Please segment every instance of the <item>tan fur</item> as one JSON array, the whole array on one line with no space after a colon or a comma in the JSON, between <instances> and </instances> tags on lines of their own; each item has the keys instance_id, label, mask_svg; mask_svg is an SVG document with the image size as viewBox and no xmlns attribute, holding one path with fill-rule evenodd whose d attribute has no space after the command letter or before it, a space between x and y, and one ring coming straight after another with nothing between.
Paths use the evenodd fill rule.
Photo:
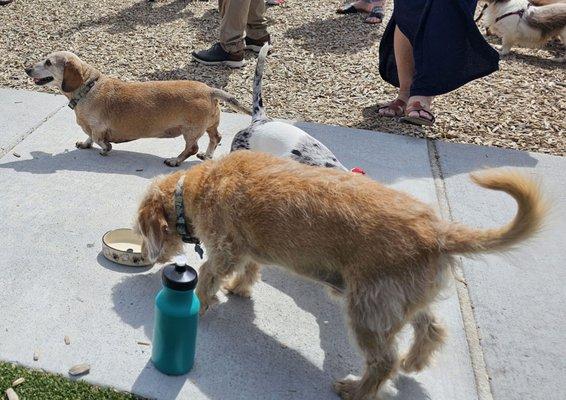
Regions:
<instances>
[{"instance_id":1,"label":"tan fur","mask_svg":"<svg viewBox=\"0 0 566 400\"><path fill-rule=\"evenodd\" d=\"M482 9L481 15L484 25L488 28L490 33L497 35L503 40L499 51L502 56L508 54L513 46L518 46L538 48L543 46L554 37L559 37L566 47L566 2L554 1L546 1L547 5L530 6L528 0L484 0L487 6ZM566 60L564 56L559 56L552 59L561 63ZM523 10L522 16L516 13Z\"/></svg>"},{"instance_id":2,"label":"tan fur","mask_svg":"<svg viewBox=\"0 0 566 400\"><path fill-rule=\"evenodd\" d=\"M509 192L520 204L518 215L510 226L502 229L485 231L469 229L440 220L431 208L406 194L383 186L369 178L324 168L317 168L259 153L238 151L218 161L209 161L188 170L157 179L151 186L140 206L136 227L143 237L143 253L151 259L164 262L182 249L182 241L175 231L174 191L178 179L184 179L185 212L196 234L207 248L208 259L201 267L197 291L203 312L216 301L216 293L230 276L236 276L225 286L228 291L249 295L252 284L259 278L258 264L278 265L300 275L341 289L354 335L366 361L366 369L361 380L340 380L333 387L344 399L371 400L385 380L394 375L398 366L407 371L417 371L425 367L444 340L444 331L428 308L446 282L454 252L472 252L504 248L526 238L539 228L544 208L536 186L527 179L511 172L487 172L474 178L481 186ZM406 357L400 362L396 349L396 334L409 321L415 329L414 342Z\"/></svg>"},{"instance_id":3,"label":"tan fur","mask_svg":"<svg viewBox=\"0 0 566 400\"><path fill-rule=\"evenodd\" d=\"M91 148L93 141L102 148L101 154L106 155L112 148L111 143L120 143L142 138L171 138L183 135L186 143L184 149L179 156L167 159L166 163L171 166L176 166L198 151L197 141L206 131L210 140L207 151L198 154L199 158L211 158L221 138L218 128L220 121L220 111L219 100L227 102L230 106L240 111L250 113L233 96L221 90L212 88L203 83L194 81L173 81L127 82L101 74L98 70L82 61L71 52L57 52L49 55L46 60L36 64L27 73L33 78L51 76L55 79L48 85L59 86L69 99L76 97L78 90L91 79L98 78L94 86L78 103L75 109L77 122L88 136L87 140L76 144L80 149ZM47 59L52 64L46 65Z\"/></svg>"},{"instance_id":4,"label":"tan fur","mask_svg":"<svg viewBox=\"0 0 566 400\"><path fill-rule=\"evenodd\" d=\"M562 29L566 26L566 3L558 3L539 7L536 13L530 12L525 13L525 21L532 27L541 30L546 37L551 38L559 34Z\"/></svg>"},{"instance_id":5,"label":"tan fur","mask_svg":"<svg viewBox=\"0 0 566 400\"><path fill-rule=\"evenodd\" d=\"M482 230L476 230L457 224L450 224L445 234L443 247L447 252L462 253L497 251L509 248L531 236L540 229L543 217L546 213L548 207L541 197L541 193L537 183L523 175L516 172L500 170L494 170L475 175L470 176L476 184L488 189L502 191L512 196L518 202L518 212L511 223L498 229Z\"/></svg>"},{"instance_id":6,"label":"tan fur","mask_svg":"<svg viewBox=\"0 0 566 400\"><path fill-rule=\"evenodd\" d=\"M566 3L566 0L529 0L530 3L535 6L543 6L547 5L554 4Z\"/></svg>"},{"instance_id":7,"label":"tan fur","mask_svg":"<svg viewBox=\"0 0 566 400\"><path fill-rule=\"evenodd\" d=\"M61 88L64 92L70 93L75 91L83 84L82 71L82 65L74 59L69 59L64 63L63 78Z\"/></svg>"}]
</instances>

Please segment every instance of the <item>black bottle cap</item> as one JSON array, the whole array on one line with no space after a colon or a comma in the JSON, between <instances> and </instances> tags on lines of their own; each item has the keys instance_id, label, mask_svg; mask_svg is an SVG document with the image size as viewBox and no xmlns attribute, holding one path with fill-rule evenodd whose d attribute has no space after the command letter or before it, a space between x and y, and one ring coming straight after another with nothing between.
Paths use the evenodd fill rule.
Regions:
<instances>
[{"instance_id":1,"label":"black bottle cap","mask_svg":"<svg viewBox=\"0 0 566 400\"><path fill-rule=\"evenodd\" d=\"M165 286L171 289L179 291L185 291L194 290L197 284L198 278L196 270L190 266L183 263L179 262L167 265L163 268L162 275L162 281Z\"/></svg>"}]
</instances>

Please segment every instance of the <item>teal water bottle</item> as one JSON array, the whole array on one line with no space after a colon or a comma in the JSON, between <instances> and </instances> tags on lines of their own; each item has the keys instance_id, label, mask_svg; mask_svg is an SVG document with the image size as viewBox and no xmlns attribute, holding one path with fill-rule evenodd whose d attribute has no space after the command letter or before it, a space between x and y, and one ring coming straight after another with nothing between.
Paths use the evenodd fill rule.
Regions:
<instances>
[{"instance_id":1,"label":"teal water bottle","mask_svg":"<svg viewBox=\"0 0 566 400\"><path fill-rule=\"evenodd\" d=\"M163 288L155 298L155 313L152 348L152 361L157 369L163 373L170 375L181 375L190 371L194 364L198 319L200 303L194 292L197 282L197 272L182 261L178 261L174 264L170 264L164 267L162 273Z\"/></svg>"}]
</instances>

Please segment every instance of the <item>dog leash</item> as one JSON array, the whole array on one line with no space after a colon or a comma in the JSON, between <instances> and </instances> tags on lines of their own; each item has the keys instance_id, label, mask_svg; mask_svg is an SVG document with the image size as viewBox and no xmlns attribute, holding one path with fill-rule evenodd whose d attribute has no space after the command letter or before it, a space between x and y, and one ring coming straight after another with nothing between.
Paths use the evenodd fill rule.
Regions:
<instances>
[{"instance_id":1,"label":"dog leash","mask_svg":"<svg viewBox=\"0 0 566 400\"><path fill-rule=\"evenodd\" d=\"M525 8L519 10L507 13L500 16L495 19L495 23L496 23L505 18L510 16L517 15L521 18L526 10ZM474 21L476 24L479 20L480 21L483 16L485 11L489 5L488 4L484 4L484 5L478 16ZM527 6L528 9L531 5L530 2Z\"/></svg>"},{"instance_id":2,"label":"dog leash","mask_svg":"<svg viewBox=\"0 0 566 400\"><path fill-rule=\"evenodd\" d=\"M510 16L517 15L521 18L526 10L524 7L523 9L522 9L512 12L507 13L500 16L495 19L495 23L496 23L505 18Z\"/></svg>"},{"instance_id":3,"label":"dog leash","mask_svg":"<svg viewBox=\"0 0 566 400\"><path fill-rule=\"evenodd\" d=\"M198 255L202 260L204 252L200 244L200 240L191 233L188 228L185 216L184 205L183 193L184 183L184 175L177 181L174 197L176 217L176 231L181 237L184 243L194 244L194 250Z\"/></svg>"},{"instance_id":4,"label":"dog leash","mask_svg":"<svg viewBox=\"0 0 566 400\"><path fill-rule=\"evenodd\" d=\"M74 110L79 101L90 91L96 82L99 78L100 77L97 77L90 80L78 90L77 94L69 101L68 106L70 108Z\"/></svg>"},{"instance_id":5,"label":"dog leash","mask_svg":"<svg viewBox=\"0 0 566 400\"><path fill-rule=\"evenodd\" d=\"M474 21L476 23L481 20L481 19L483 16L484 12L488 6L488 4L484 4L484 5L480 12L478 16Z\"/></svg>"}]
</instances>

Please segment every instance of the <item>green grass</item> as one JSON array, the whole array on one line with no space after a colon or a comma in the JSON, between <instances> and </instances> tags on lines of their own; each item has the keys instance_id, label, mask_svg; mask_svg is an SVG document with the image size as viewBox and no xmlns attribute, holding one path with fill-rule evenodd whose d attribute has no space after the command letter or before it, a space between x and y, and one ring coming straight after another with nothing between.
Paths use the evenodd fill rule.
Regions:
<instances>
[{"instance_id":1,"label":"green grass","mask_svg":"<svg viewBox=\"0 0 566 400\"><path fill-rule=\"evenodd\" d=\"M73 381L62 376L48 373L38 370L29 369L9 363L0 362L0 399L5 399L5 390L11 386L12 382L21 377L25 378L25 382L14 389L21 400L127 400L142 399L131 394L118 392L110 388L100 387L89 384L80 380Z\"/></svg>"}]
</instances>

